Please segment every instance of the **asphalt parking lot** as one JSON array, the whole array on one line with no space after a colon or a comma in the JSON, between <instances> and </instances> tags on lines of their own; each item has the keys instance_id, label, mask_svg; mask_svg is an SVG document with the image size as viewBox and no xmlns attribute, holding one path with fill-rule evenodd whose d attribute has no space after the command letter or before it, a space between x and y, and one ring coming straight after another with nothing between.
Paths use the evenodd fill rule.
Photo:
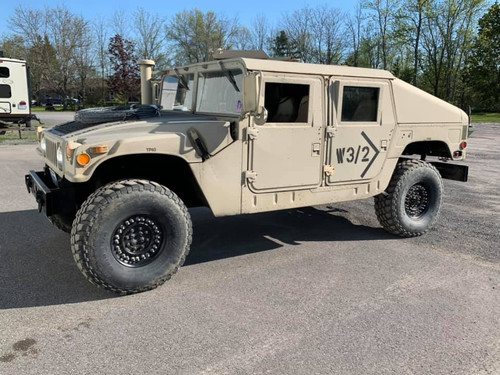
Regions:
<instances>
[{"instance_id":1,"label":"asphalt parking lot","mask_svg":"<svg viewBox=\"0 0 500 375\"><path fill-rule=\"evenodd\" d=\"M411 239L396 238L384 232L376 221L372 199L354 202L238 217L214 218L206 209L191 210L194 226L194 243L185 265L174 278L156 290L134 296L116 297L89 284L75 266L70 250L69 235L55 229L37 210L33 199L25 190L23 176L29 170L43 167L32 145L0 145L0 374L262 374L500 374L500 159L497 148L500 143L500 124L478 124L468 146L469 183L445 181L444 205L438 225L423 237Z\"/></svg>"}]
</instances>

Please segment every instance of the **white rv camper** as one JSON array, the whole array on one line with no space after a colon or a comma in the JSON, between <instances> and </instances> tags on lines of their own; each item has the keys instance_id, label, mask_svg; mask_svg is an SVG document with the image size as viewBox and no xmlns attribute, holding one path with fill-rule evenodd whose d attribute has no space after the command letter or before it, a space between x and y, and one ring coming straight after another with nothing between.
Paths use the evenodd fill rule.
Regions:
<instances>
[{"instance_id":1,"label":"white rv camper","mask_svg":"<svg viewBox=\"0 0 500 375\"><path fill-rule=\"evenodd\" d=\"M28 79L28 69L26 61L17 59L5 58L0 55L0 123L24 123L29 127L31 120L30 101Z\"/></svg>"}]
</instances>

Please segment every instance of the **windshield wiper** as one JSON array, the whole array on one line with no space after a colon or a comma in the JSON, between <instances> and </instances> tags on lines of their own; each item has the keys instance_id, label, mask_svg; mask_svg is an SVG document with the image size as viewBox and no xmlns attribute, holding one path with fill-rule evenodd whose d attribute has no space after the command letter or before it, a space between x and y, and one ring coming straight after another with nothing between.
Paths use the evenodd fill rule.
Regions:
<instances>
[{"instance_id":1,"label":"windshield wiper","mask_svg":"<svg viewBox=\"0 0 500 375\"><path fill-rule=\"evenodd\" d=\"M181 74L179 72L177 68L174 68L174 71L182 87L189 91L190 90L184 76Z\"/></svg>"},{"instance_id":2,"label":"windshield wiper","mask_svg":"<svg viewBox=\"0 0 500 375\"><path fill-rule=\"evenodd\" d=\"M221 69L232 85L237 92L240 92L240 90L237 84L233 74L230 70L227 70L221 61L219 63L221 67Z\"/></svg>"}]
</instances>

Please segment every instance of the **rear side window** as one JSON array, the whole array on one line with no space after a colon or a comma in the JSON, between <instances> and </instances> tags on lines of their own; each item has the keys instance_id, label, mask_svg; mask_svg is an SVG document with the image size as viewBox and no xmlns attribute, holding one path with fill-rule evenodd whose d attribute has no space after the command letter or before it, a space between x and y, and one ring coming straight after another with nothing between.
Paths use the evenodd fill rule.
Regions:
<instances>
[{"instance_id":1,"label":"rear side window","mask_svg":"<svg viewBox=\"0 0 500 375\"><path fill-rule=\"evenodd\" d=\"M0 78L9 78L10 74L9 68L5 67L0 67Z\"/></svg>"},{"instance_id":2,"label":"rear side window","mask_svg":"<svg viewBox=\"0 0 500 375\"><path fill-rule=\"evenodd\" d=\"M0 84L0 98L10 98L11 96L11 89L10 85Z\"/></svg>"},{"instance_id":3,"label":"rear side window","mask_svg":"<svg viewBox=\"0 0 500 375\"><path fill-rule=\"evenodd\" d=\"M376 122L377 120L378 109L380 92L380 88L366 87L345 86L343 92L342 111L341 122Z\"/></svg>"}]
</instances>

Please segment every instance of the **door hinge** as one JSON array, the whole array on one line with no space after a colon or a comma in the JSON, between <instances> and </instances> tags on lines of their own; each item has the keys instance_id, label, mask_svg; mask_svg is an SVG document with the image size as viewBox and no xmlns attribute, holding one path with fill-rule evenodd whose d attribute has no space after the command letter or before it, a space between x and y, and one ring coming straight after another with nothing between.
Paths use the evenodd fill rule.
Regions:
<instances>
[{"instance_id":1,"label":"door hinge","mask_svg":"<svg viewBox=\"0 0 500 375\"><path fill-rule=\"evenodd\" d=\"M334 174L335 170L334 166L332 165L324 165L323 168L324 174L328 177L332 176Z\"/></svg>"},{"instance_id":2,"label":"door hinge","mask_svg":"<svg viewBox=\"0 0 500 375\"><path fill-rule=\"evenodd\" d=\"M253 171L248 170L244 172L245 180L251 183L255 181L257 177L257 173Z\"/></svg>"},{"instance_id":3,"label":"door hinge","mask_svg":"<svg viewBox=\"0 0 500 375\"><path fill-rule=\"evenodd\" d=\"M334 137L338 129L332 126L327 126L326 129L326 133L328 138L330 138Z\"/></svg>"},{"instance_id":4,"label":"door hinge","mask_svg":"<svg viewBox=\"0 0 500 375\"><path fill-rule=\"evenodd\" d=\"M249 128L251 127L247 128L247 140L255 140L257 138L259 131L257 128Z\"/></svg>"}]
</instances>

